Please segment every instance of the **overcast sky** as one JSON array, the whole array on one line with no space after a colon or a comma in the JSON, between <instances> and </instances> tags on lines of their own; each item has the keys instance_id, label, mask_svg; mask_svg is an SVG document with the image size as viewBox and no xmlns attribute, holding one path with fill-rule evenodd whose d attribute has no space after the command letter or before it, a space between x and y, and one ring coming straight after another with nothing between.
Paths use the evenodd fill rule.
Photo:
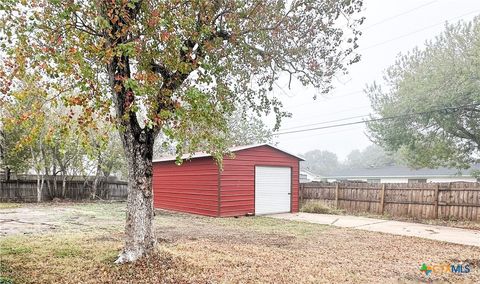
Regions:
<instances>
[{"instance_id":1,"label":"overcast sky","mask_svg":"<svg viewBox=\"0 0 480 284\"><path fill-rule=\"evenodd\" d=\"M371 111L369 101L363 90L367 84L380 80L385 69L394 63L396 56L423 44L443 31L445 22L456 22L460 20L468 21L480 14L480 0L365 0L363 33L358 51L362 56L362 61L351 66L349 70L349 75L337 78L334 90L331 94L312 100L316 90L295 86L288 90L288 81L279 83L280 89L276 89L275 93L283 102L286 110L292 113L294 117L283 120L281 131L301 129L295 127L357 116L368 115ZM294 153L302 153L315 149L328 150L334 152L343 160L353 149L362 149L371 144L366 135L366 130L363 124L350 126L282 135L275 140L279 143L279 147ZM330 124L335 124L361 120L357 118ZM328 123L303 128L330 125Z\"/></svg>"}]
</instances>

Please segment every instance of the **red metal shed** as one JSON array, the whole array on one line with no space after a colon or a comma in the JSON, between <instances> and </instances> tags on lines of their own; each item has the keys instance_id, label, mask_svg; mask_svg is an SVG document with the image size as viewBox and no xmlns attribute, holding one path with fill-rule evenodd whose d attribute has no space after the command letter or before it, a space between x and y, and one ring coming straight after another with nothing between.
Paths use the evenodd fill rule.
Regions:
<instances>
[{"instance_id":1,"label":"red metal shed","mask_svg":"<svg viewBox=\"0 0 480 284\"><path fill-rule=\"evenodd\" d=\"M219 217L248 215L253 214L257 215L290 212L298 212L299 168L299 161L304 159L267 144L230 148L235 157L225 157L223 164L223 171L219 169L214 160L210 155L203 153L195 154L179 166L175 164L175 158L167 158L153 161L153 181L154 203L155 208Z\"/></svg>"}]
</instances>

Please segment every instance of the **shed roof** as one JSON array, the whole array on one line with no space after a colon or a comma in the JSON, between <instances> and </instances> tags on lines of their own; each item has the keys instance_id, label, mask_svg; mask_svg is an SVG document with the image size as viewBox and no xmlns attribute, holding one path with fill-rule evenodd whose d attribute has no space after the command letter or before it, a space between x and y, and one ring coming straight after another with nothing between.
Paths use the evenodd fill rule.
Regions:
<instances>
[{"instance_id":1,"label":"shed roof","mask_svg":"<svg viewBox=\"0 0 480 284\"><path fill-rule=\"evenodd\" d=\"M263 146L267 146L291 156L295 157L299 160L304 161L304 158L281 149L277 147L267 143L263 143L259 144L255 144L242 146L237 146L229 148L228 151L232 153L237 152L243 150L259 147ZM197 153L190 154L186 154L181 157L182 160L188 160L198 158L207 157L211 157L211 154L204 152L195 152ZM155 159L151 162L161 162L174 161L176 160L176 156L167 156L169 157L164 157L159 159Z\"/></svg>"}]
</instances>

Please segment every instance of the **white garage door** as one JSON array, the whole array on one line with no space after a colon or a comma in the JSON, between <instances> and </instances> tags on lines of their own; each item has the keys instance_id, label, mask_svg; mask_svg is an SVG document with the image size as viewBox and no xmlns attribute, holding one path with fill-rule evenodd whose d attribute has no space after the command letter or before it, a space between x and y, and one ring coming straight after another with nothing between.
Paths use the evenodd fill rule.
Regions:
<instances>
[{"instance_id":1,"label":"white garage door","mask_svg":"<svg viewBox=\"0 0 480 284\"><path fill-rule=\"evenodd\" d=\"M277 167L255 166L255 215L278 213L290 212L291 196L291 168L287 167Z\"/></svg>"}]
</instances>

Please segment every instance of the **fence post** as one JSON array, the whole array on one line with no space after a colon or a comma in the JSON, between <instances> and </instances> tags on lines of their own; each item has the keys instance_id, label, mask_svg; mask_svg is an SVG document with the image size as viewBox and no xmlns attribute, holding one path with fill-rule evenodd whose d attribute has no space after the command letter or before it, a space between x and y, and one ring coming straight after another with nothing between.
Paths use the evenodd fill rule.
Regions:
<instances>
[{"instance_id":1,"label":"fence post","mask_svg":"<svg viewBox=\"0 0 480 284\"><path fill-rule=\"evenodd\" d=\"M439 196L439 190L440 184L437 184L436 188L435 186L434 201L434 218L437 219L438 219L438 212Z\"/></svg>"},{"instance_id":2,"label":"fence post","mask_svg":"<svg viewBox=\"0 0 480 284\"><path fill-rule=\"evenodd\" d=\"M338 210L339 206L339 183L336 183L335 192L335 201L336 207Z\"/></svg>"},{"instance_id":3,"label":"fence post","mask_svg":"<svg viewBox=\"0 0 480 284\"><path fill-rule=\"evenodd\" d=\"M380 212L383 216L384 213L385 203L385 195L386 185L384 182L382 185L380 200Z\"/></svg>"}]
</instances>

